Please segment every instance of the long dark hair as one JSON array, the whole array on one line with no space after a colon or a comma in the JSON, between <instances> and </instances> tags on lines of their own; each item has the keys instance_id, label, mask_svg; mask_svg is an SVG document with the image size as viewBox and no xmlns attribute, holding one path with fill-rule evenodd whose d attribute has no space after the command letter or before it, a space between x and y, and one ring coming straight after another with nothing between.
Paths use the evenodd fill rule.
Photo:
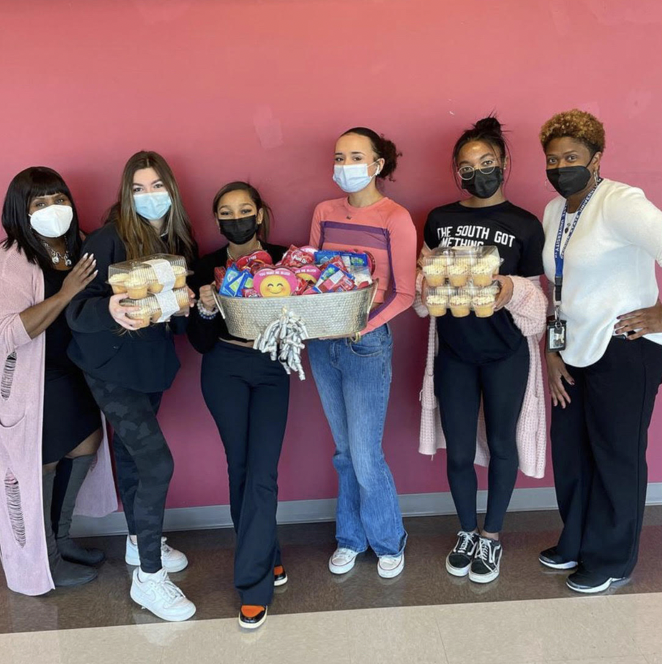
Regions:
<instances>
[{"instance_id":1,"label":"long dark hair","mask_svg":"<svg viewBox=\"0 0 662 664\"><path fill-rule=\"evenodd\" d=\"M16 175L10 183L5 198L2 211L2 224L7 236L2 245L7 250L15 244L28 261L39 266L42 270L53 266L49 253L31 227L28 212L32 199L43 196L51 196L58 193L65 194L71 203L73 214L71 226L64 236L68 252L74 263L78 260L82 243L80 235L77 211L71 192L61 176L51 168L40 166L25 169Z\"/></svg>"},{"instance_id":2,"label":"long dark hair","mask_svg":"<svg viewBox=\"0 0 662 664\"><path fill-rule=\"evenodd\" d=\"M125 246L128 259L136 259L156 253L171 253L184 256L190 266L197 260L198 249L193 233L189 218L183 206L178 186L171 168L162 156L153 151L140 151L129 158L123 170L117 203L111 208L106 221L116 224L118 233ZM171 206L166 216L165 223L166 237L163 241L149 223L136 213L133 195L133 177L137 170L153 168L163 183L171 198Z\"/></svg>"},{"instance_id":3,"label":"long dark hair","mask_svg":"<svg viewBox=\"0 0 662 664\"><path fill-rule=\"evenodd\" d=\"M263 220L258 229L257 235L259 240L267 243L273 219L273 214L271 208L262 198L258 190L253 186L248 183L241 181L234 181L223 186L215 195L212 206L212 213L217 220L217 211L218 205L222 197L231 192L238 191L245 191L252 201L258 211L263 209Z\"/></svg>"},{"instance_id":4,"label":"long dark hair","mask_svg":"<svg viewBox=\"0 0 662 664\"><path fill-rule=\"evenodd\" d=\"M398 158L402 156L402 153L398 151L393 141L388 139L369 128L365 127L354 127L344 132L342 136L350 134L356 134L368 138L371 142L373 150L377 157L384 159L384 166L376 177L383 180L387 178L393 181L393 174L397 167Z\"/></svg>"}]
</instances>

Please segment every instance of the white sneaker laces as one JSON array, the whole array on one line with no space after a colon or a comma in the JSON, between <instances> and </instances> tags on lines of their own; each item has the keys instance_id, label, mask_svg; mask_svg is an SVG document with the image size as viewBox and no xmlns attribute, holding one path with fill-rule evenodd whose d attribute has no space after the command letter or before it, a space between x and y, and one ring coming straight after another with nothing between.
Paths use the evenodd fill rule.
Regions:
<instances>
[{"instance_id":1,"label":"white sneaker laces","mask_svg":"<svg viewBox=\"0 0 662 664\"><path fill-rule=\"evenodd\" d=\"M163 537L162 539L161 550L163 554L167 554L171 553L173 549L168 545L166 544L167 540L167 538Z\"/></svg>"},{"instance_id":2,"label":"white sneaker laces","mask_svg":"<svg viewBox=\"0 0 662 664\"><path fill-rule=\"evenodd\" d=\"M379 557L380 563L384 563L387 565L395 565L399 563L400 561L401 556L392 556L387 555Z\"/></svg>"},{"instance_id":3,"label":"white sneaker laces","mask_svg":"<svg viewBox=\"0 0 662 664\"><path fill-rule=\"evenodd\" d=\"M181 599L185 599L185 594L170 580L166 571L163 568L158 575L151 576L141 583L149 584L150 588L159 598L165 606L170 606Z\"/></svg>"},{"instance_id":4,"label":"white sneaker laces","mask_svg":"<svg viewBox=\"0 0 662 664\"><path fill-rule=\"evenodd\" d=\"M350 559L356 555L356 552L348 548L338 548L335 552L333 556L333 560L341 558L346 559Z\"/></svg>"},{"instance_id":5,"label":"white sneaker laces","mask_svg":"<svg viewBox=\"0 0 662 664\"><path fill-rule=\"evenodd\" d=\"M477 555L480 558L485 562L490 562L488 563L494 564L495 552L495 548L491 547L489 542L487 538L479 538L479 549Z\"/></svg>"},{"instance_id":6,"label":"white sneaker laces","mask_svg":"<svg viewBox=\"0 0 662 664\"><path fill-rule=\"evenodd\" d=\"M473 546L473 534L465 531L459 531L458 536L461 541L456 546L454 550L458 553L467 554L469 549Z\"/></svg>"}]
</instances>

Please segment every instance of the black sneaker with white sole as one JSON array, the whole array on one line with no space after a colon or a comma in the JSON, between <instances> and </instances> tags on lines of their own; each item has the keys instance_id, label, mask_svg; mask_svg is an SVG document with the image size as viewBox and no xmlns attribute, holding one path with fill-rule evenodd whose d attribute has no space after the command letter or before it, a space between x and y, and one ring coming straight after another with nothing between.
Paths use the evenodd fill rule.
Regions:
<instances>
[{"instance_id":1,"label":"black sneaker with white sole","mask_svg":"<svg viewBox=\"0 0 662 664\"><path fill-rule=\"evenodd\" d=\"M459 577L463 577L468 574L478 543L479 536L477 532L458 531L458 539L454 548L448 555L446 559L446 568L449 574Z\"/></svg>"},{"instance_id":2,"label":"black sneaker with white sole","mask_svg":"<svg viewBox=\"0 0 662 664\"><path fill-rule=\"evenodd\" d=\"M580 566L578 570L569 576L565 584L573 591L586 594L593 594L603 592L609 588L613 584L617 583L622 584L628 580L627 578L614 578L589 571Z\"/></svg>"},{"instance_id":3,"label":"black sneaker with white sole","mask_svg":"<svg viewBox=\"0 0 662 664\"><path fill-rule=\"evenodd\" d=\"M488 583L499 577L500 561L502 557L503 548L500 542L489 538L479 537L477 549L475 556L471 564L469 575L470 580L477 583Z\"/></svg>"},{"instance_id":4,"label":"black sneaker with white sole","mask_svg":"<svg viewBox=\"0 0 662 664\"><path fill-rule=\"evenodd\" d=\"M576 568L578 564L576 561L568 560L566 559L558 552L557 547L552 547L542 551L539 555L539 562L549 568L559 570L567 570Z\"/></svg>"}]
</instances>

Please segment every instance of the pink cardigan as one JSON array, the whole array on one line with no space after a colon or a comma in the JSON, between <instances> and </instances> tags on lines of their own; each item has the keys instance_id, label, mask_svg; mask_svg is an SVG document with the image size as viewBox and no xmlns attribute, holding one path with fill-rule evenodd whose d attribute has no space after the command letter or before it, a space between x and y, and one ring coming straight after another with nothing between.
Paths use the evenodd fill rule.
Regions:
<instances>
[{"instance_id":1,"label":"pink cardigan","mask_svg":"<svg viewBox=\"0 0 662 664\"><path fill-rule=\"evenodd\" d=\"M27 261L14 245L10 250L0 247L0 546L4 571L9 589L27 595L41 595L54 588L49 568L45 540L42 501L42 431L45 365L45 333L31 340L18 314L45 299L43 273L39 267ZM118 505L113 479L107 439L105 435L95 464L87 477L79 495L76 512L88 516L103 516L116 510Z\"/></svg>"},{"instance_id":2,"label":"pink cardigan","mask_svg":"<svg viewBox=\"0 0 662 664\"><path fill-rule=\"evenodd\" d=\"M539 344L545 329L547 305L547 299L539 285L526 278L512 276L514 287L512 299L506 307L512 315L515 323L527 339L530 357L529 374L522 408L517 427L517 442L520 470L527 476L542 478L545 472L547 432L545 402L541 359ZM435 318L431 316L428 341L428 351L422 389L420 395L422 410L419 446L420 454L434 455L438 449L447 447L441 424L439 405L434 392L434 364L438 343ZM475 463L482 466L488 466L489 456L482 406L479 417ZM419 272L414 307L418 315L422 317L429 315L427 309L421 302L422 273Z\"/></svg>"}]
</instances>

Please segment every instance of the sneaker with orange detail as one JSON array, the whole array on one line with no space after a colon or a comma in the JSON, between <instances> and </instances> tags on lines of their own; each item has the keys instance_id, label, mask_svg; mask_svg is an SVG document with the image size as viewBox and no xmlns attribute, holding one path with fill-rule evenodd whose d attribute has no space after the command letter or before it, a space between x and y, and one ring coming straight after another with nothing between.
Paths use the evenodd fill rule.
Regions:
<instances>
[{"instance_id":1,"label":"sneaker with orange detail","mask_svg":"<svg viewBox=\"0 0 662 664\"><path fill-rule=\"evenodd\" d=\"M247 629L256 629L262 625L266 621L268 609L266 606L246 605L242 605L240 611L238 620L241 627Z\"/></svg>"},{"instance_id":2,"label":"sneaker with orange detail","mask_svg":"<svg viewBox=\"0 0 662 664\"><path fill-rule=\"evenodd\" d=\"M281 586L287 583L288 579L287 573L282 565L274 567L274 586L277 587Z\"/></svg>"}]
</instances>

